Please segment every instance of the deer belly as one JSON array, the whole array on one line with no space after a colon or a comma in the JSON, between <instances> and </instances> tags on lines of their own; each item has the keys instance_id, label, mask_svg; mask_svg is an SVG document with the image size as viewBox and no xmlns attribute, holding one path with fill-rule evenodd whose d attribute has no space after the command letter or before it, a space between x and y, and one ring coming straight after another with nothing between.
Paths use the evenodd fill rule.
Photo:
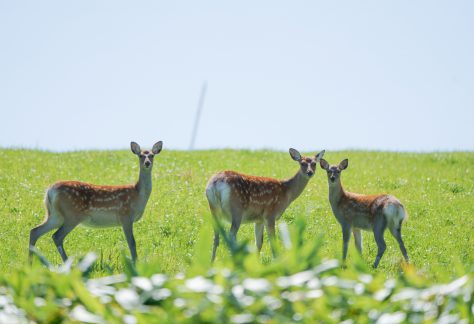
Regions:
<instances>
[{"instance_id":1,"label":"deer belly","mask_svg":"<svg viewBox=\"0 0 474 324\"><path fill-rule=\"evenodd\" d=\"M249 214L244 215L242 218L242 223L249 223L256 222L254 221L261 219L257 215L249 213Z\"/></svg>"},{"instance_id":2,"label":"deer belly","mask_svg":"<svg viewBox=\"0 0 474 324\"><path fill-rule=\"evenodd\" d=\"M373 226L369 219L365 217L356 217L353 221L353 227L368 231L371 231L373 228Z\"/></svg>"},{"instance_id":3,"label":"deer belly","mask_svg":"<svg viewBox=\"0 0 474 324\"><path fill-rule=\"evenodd\" d=\"M262 219L262 213L257 213L249 211L242 213L242 215L241 224L250 223L252 223L258 221ZM232 223L232 217L230 213L229 213L222 212L218 213L220 219L222 219L229 223Z\"/></svg>"},{"instance_id":4,"label":"deer belly","mask_svg":"<svg viewBox=\"0 0 474 324\"><path fill-rule=\"evenodd\" d=\"M250 209L242 214L242 223L251 223L263 221L264 210L261 208L257 209Z\"/></svg>"},{"instance_id":5,"label":"deer belly","mask_svg":"<svg viewBox=\"0 0 474 324\"><path fill-rule=\"evenodd\" d=\"M96 212L91 214L86 217L82 224L89 227L106 227L119 226L120 224L119 219L117 213L105 212Z\"/></svg>"}]
</instances>

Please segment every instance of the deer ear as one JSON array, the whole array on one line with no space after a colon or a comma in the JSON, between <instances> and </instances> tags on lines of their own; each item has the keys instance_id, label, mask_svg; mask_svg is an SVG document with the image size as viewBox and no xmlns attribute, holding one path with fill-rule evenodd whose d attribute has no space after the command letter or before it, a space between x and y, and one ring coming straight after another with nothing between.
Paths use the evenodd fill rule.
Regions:
<instances>
[{"instance_id":1,"label":"deer ear","mask_svg":"<svg viewBox=\"0 0 474 324\"><path fill-rule=\"evenodd\" d=\"M135 142L132 141L130 145L131 146L131 150L134 154L139 155L141 153L141 149L139 145Z\"/></svg>"},{"instance_id":2,"label":"deer ear","mask_svg":"<svg viewBox=\"0 0 474 324\"><path fill-rule=\"evenodd\" d=\"M163 143L164 142L160 141L156 143L155 143L152 149L152 153L155 154L155 155L160 153L162 149Z\"/></svg>"},{"instance_id":3,"label":"deer ear","mask_svg":"<svg viewBox=\"0 0 474 324\"><path fill-rule=\"evenodd\" d=\"M322 159L318 162L320 162L320 165L322 169L327 170L329 169L329 165L327 161L324 159Z\"/></svg>"},{"instance_id":4,"label":"deer ear","mask_svg":"<svg viewBox=\"0 0 474 324\"><path fill-rule=\"evenodd\" d=\"M341 170L345 170L348 166L348 159L345 159L341 161L339 165L339 169Z\"/></svg>"},{"instance_id":5,"label":"deer ear","mask_svg":"<svg viewBox=\"0 0 474 324\"><path fill-rule=\"evenodd\" d=\"M315 155L316 161L317 162L319 162L323 157L325 153L325 150L322 150L322 151Z\"/></svg>"},{"instance_id":6,"label":"deer ear","mask_svg":"<svg viewBox=\"0 0 474 324\"><path fill-rule=\"evenodd\" d=\"M296 149L290 148L289 150L290 156L291 156L293 160L297 161L301 161L301 155Z\"/></svg>"}]
</instances>

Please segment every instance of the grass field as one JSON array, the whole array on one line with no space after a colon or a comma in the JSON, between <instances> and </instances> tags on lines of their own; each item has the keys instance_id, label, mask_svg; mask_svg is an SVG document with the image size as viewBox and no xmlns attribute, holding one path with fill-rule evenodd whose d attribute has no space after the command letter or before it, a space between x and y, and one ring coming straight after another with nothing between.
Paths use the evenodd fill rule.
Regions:
<instances>
[{"instance_id":1,"label":"grass field","mask_svg":"<svg viewBox=\"0 0 474 324\"><path fill-rule=\"evenodd\" d=\"M363 193L391 193L404 202L410 218L404 225L402 232L409 255L417 271L436 281L438 277L465 272L474 262L474 153L435 153L425 154L353 151L335 152L327 151L325 157L332 165L344 158L349 158L349 168L341 175L345 190ZM299 167L287 153L267 151L224 150L185 152L164 150L155 160L153 172L153 191L142 219L134 226L139 262L156 264L156 270L171 274L186 270L195 252L196 242L202 230L207 232L211 243L212 223L204 191L208 178L217 171L231 169L250 174L281 178L292 177ZM138 174L138 161L130 151L93 151L62 153L1 149L0 154L0 214L3 220L0 226L0 235L3 245L0 255L0 272L9 273L27 264L29 230L43 220L45 213L43 202L46 187L58 180L77 180L100 184L122 184L136 181ZM299 216L306 217L305 240L313 240L323 234L322 257L341 259L342 231L331 211L327 198L328 192L326 174L319 168L303 193L288 209L280 220L291 224ZM123 271L122 254L130 255L121 228L99 229L78 227L65 239L65 248L69 255L83 255L90 251L96 251L101 259L93 276ZM395 240L386 231L387 249L376 272L393 276L397 275L402 257ZM61 259L51 239L52 231L38 241L37 247L52 263L59 264ZM371 233L365 232L363 244L364 250L362 258L369 266L376 256L376 246ZM239 240L247 239L254 245L253 225L242 225L238 236ZM261 256L262 263L270 263L272 258L269 245L266 241ZM348 262L358 257L351 239ZM221 244L217 259L229 252Z\"/></svg>"}]
</instances>

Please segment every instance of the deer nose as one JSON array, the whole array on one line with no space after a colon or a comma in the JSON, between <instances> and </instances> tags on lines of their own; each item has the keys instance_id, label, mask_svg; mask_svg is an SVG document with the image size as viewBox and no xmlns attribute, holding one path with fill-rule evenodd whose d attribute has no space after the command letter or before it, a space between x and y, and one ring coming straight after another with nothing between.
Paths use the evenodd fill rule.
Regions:
<instances>
[{"instance_id":1,"label":"deer nose","mask_svg":"<svg viewBox=\"0 0 474 324\"><path fill-rule=\"evenodd\" d=\"M307 174L309 176L311 176L315 173L312 171L308 171Z\"/></svg>"},{"instance_id":2,"label":"deer nose","mask_svg":"<svg viewBox=\"0 0 474 324\"><path fill-rule=\"evenodd\" d=\"M150 161L145 161L145 163L144 163L146 167L148 167L152 164L151 163Z\"/></svg>"}]
</instances>

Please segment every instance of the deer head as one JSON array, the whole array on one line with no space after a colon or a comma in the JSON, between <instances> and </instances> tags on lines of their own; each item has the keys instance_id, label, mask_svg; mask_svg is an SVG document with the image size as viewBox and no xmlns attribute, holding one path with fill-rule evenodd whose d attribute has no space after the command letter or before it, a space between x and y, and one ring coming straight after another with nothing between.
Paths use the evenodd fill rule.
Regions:
<instances>
[{"instance_id":1,"label":"deer head","mask_svg":"<svg viewBox=\"0 0 474 324\"><path fill-rule=\"evenodd\" d=\"M300 172L308 177L312 177L316 171L317 164L321 159L323 156L325 152L325 150L323 150L317 154L313 157L306 157L301 155L296 149L290 148L289 151L291 157L300 164Z\"/></svg>"},{"instance_id":2,"label":"deer head","mask_svg":"<svg viewBox=\"0 0 474 324\"><path fill-rule=\"evenodd\" d=\"M153 165L153 161L154 155L156 155L160 153L162 149L162 145L163 145L162 141L158 141L160 142L155 143L151 151L145 150L141 150L140 146L135 142L131 142L131 151L139 157L140 165L140 169L151 169Z\"/></svg>"},{"instance_id":3,"label":"deer head","mask_svg":"<svg viewBox=\"0 0 474 324\"><path fill-rule=\"evenodd\" d=\"M348 166L348 159L346 159L342 160L338 166L332 165L334 166L330 166L328 162L326 160L322 159L320 161L320 165L322 169L326 170L329 182L331 183L335 183L340 177L341 172L347 168Z\"/></svg>"}]
</instances>

